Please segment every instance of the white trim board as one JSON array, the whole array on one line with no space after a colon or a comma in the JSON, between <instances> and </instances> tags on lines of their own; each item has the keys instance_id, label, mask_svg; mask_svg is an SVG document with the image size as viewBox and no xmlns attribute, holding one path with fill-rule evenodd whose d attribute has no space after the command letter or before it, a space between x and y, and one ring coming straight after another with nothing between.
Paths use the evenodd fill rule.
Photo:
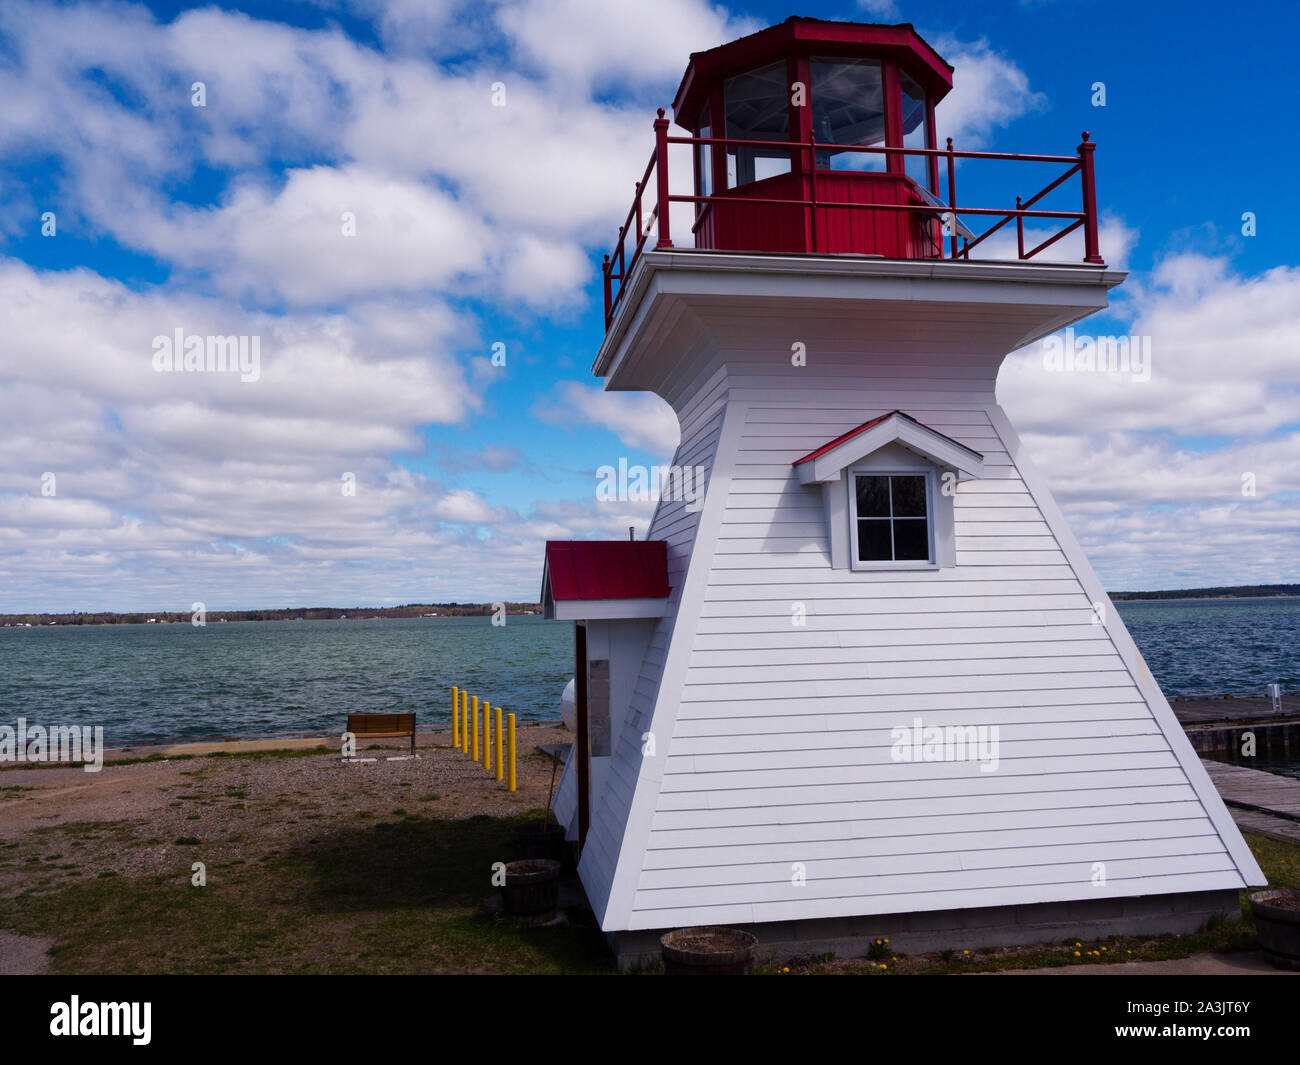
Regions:
<instances>
[{"instance_id":1,"label":"white trim board","mask_svg":"<svg viewBox=\"0 0 1300 1065\"><path fill-rule=\"evenodd\" d=\"M571 621L633 619L650 619L663 617L670 612L669 599L665 598L638 598L587 600L554 600L552 617L556 620Z\"/></svg>"}]
</instances>

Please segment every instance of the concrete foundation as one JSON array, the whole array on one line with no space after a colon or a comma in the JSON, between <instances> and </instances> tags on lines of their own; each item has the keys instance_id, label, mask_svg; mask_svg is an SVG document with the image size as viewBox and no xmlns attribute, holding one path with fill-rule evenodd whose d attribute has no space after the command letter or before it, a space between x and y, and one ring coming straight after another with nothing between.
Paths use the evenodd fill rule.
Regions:
<instances>
[{"instance_id":1,"label":"concrete foundation","mask_svg":"<svg viewBox=\"0 0 1300 1065\"><path fill-rule=\"evenodd\" d=\"M758 937L757 959L764 962L782 962L797 957L828 954L846 958L867 956L875 939L888 938L892 949L912 955L940 950L1058 943L1068 937L1093 941L1110 936L1197 932L1213 917L1237 921L1241 916L1237 890L1215 891L868 916L738 925ZM620 968L628 970L660 964L660 936L671 929L605 933Z\"/></svg>"}]
</instances>

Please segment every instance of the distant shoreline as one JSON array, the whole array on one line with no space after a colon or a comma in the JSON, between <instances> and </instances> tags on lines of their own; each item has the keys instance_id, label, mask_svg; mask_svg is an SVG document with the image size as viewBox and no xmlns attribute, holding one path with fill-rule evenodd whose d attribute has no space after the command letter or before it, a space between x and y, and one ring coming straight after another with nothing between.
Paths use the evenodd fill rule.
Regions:
<instances>
[{"instance_id":1,"label":"distant shoreline","mask_svg":"<svg viewBox=\"0 0 1300 1065\"><path fill-rule=\"evenodd\" d=\"M393 607L360 606L347 608L320 607L235 610L207 610L204 623L266 621L368 620L397 618L490 616L503 607L508 616L541 615L540 603L511 602L497 603L410 604ZM193 616L189 611L88 611L57 613L0 613L0 627L15 627L190 623ZM1206 599L1280 598L1300 596L1300 584L1269 585L1142 591L1108 592L1110 599L1115 602Z\"/></svg>"},{"instance_id":2,"label":"distant shoreline","mask_svg":"<svg viewBox=\"0 0 1300 1065\"><path fill-rule=\"evenodd\" d=\"M1175 590L1116 592L1107 593L1113 601L1140 600L1190 599L1276 598L1300 596L1300 584L1278 584L1274 585L1200 588Z\"/></svg>"},{"instance_id":3,"label":"distant shoreline","mask_svg":"<svg viewBox=\"0 0 1300 1065\"><path fill-rule=\"evenodd\" d=\"M250 621L283 621L368 620L405 618L485 617L503 611L508 617L541 613L540 603L503 602L493 603L454 603L438 604L409 604L393 607L356 606L347 608L313 607L236 610L207 610L203 612L204 624ZM191 611L87 611L58 613L0 613L0 627L165 624L191 624L196 614Z\"/></svg>"}]
</instances>

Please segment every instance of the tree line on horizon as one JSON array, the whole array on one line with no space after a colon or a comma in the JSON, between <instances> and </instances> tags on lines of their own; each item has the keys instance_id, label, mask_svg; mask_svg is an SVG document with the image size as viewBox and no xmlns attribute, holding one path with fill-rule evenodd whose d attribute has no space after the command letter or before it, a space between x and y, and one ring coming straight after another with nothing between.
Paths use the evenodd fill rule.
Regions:
<instances>
[{"instance_id":1,"label":"tree line on horizon","mask_svg":"<svg viewBox=\"0 0 1300 1065\"><path fill-rule=\"evenodd\" d=\"M420 617L435 613L439 617L484 616L494 613L497 603L451 603L411 604L389 607L356 606L348 608L336 607L280 608L245 610L205 610L205 622L323 620ZM192 611L153 611L131 612L89 611L85 612L51 613L0 614L0 626L145 624L150 623L191 623ZM504 602L507 615L540 613L540 603Z\"/></svg>"},{"instance_id":2,"label":"tree line on horizon","mask_svg":"<svg viewBox=\"0 0 1300 1065\"><path fill-rule=\"evenodd\" d=\"M205 622L323 620L420 617L435 614L441 617L486 616L495 612L496 603L449 603L411 604L389 607L356 606L350 607L275 608L246 610L207 610ZM88 611L84 612L0 614L0 626L91 625L167 623L190 623L191 611L156 611L130 612ZM1273 584L1148 591L1123 591L1107 593L1112 600L1168 600L1198 598L1300 596L1300 584ZM510 602L504 604L508 615L537 614L541 609L539 602Z\"/></svg>"},{"instance_id":3,"label":"tree line on horizon","mask_svg":"<svg viewBox=\"0 0 1300 1065\"><path fill-rule=\"evenodd\" d=\"M1112 600L1208 598L1231 597L1276 597L1300 595L1300 584L1276 584L1274 585L1256 585L1153 591L1113 592L1107 593Z\"/></svg>"}]
</instances>

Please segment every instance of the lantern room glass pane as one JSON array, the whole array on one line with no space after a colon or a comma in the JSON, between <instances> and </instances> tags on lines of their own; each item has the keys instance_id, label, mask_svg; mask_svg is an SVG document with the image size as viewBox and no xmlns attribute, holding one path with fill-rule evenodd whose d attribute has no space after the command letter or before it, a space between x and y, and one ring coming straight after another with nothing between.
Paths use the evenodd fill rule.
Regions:
<instances>
[{"instance_id":1,"label":"lantern room glass pane","mask_svg":"<svg viewBox=\"0 0 1300 1065\"><path fill-rule=\"evenodd\" d=\"M814 134L818 143L864 146L885 146L886 114L880 61L875 60L813 58L810 63L811 90ZM818 167L823 169L882 171L886 169L886 155L877 153L822 151L818 153Z\"/></svg>"},{"instance_id":2,"label":"lantern room glass pane","mask_svg":"<svg viewBox=\"0 0 1300 1065\"><path fill-rule=\"evenodd\" d=\"M903 135L903 148L929 148L928 114L925 92L906 72L900 69L899 74L901 114ZM909 155L905 157L905 172L919 185L928 189L930 185L927 157Z\"/></svg>"},{"instance_id":3,"label":"lantern room glass pane","mask_svg":"<svg viewBox=\"0 0 1300 1065\"><path fill-rule=\"evenodd\" d=\"M699 195L708 196L712 194L712 145L696 145L696 160ZM713 137L710 113L710 105L706 103L699 116L696 135L701 138L709 138ZM697 209L701 209L705 205L697 204Z\"/></svg>"},{"instance_id":4,"label":"lantern room glass pane","mask_svg":"<svg viewBox=\"0 0 1300 1065\"><path fill-rule=\"evenodd\" d=\"M764 68L728 79L724 85L724 103L726 138L789 142L789 103L786 64L781 62ZM729 188L789 172L791 168L789 149L766 149L759 147L727 147L727 184Z\"/></svg>"}]
</instances>

